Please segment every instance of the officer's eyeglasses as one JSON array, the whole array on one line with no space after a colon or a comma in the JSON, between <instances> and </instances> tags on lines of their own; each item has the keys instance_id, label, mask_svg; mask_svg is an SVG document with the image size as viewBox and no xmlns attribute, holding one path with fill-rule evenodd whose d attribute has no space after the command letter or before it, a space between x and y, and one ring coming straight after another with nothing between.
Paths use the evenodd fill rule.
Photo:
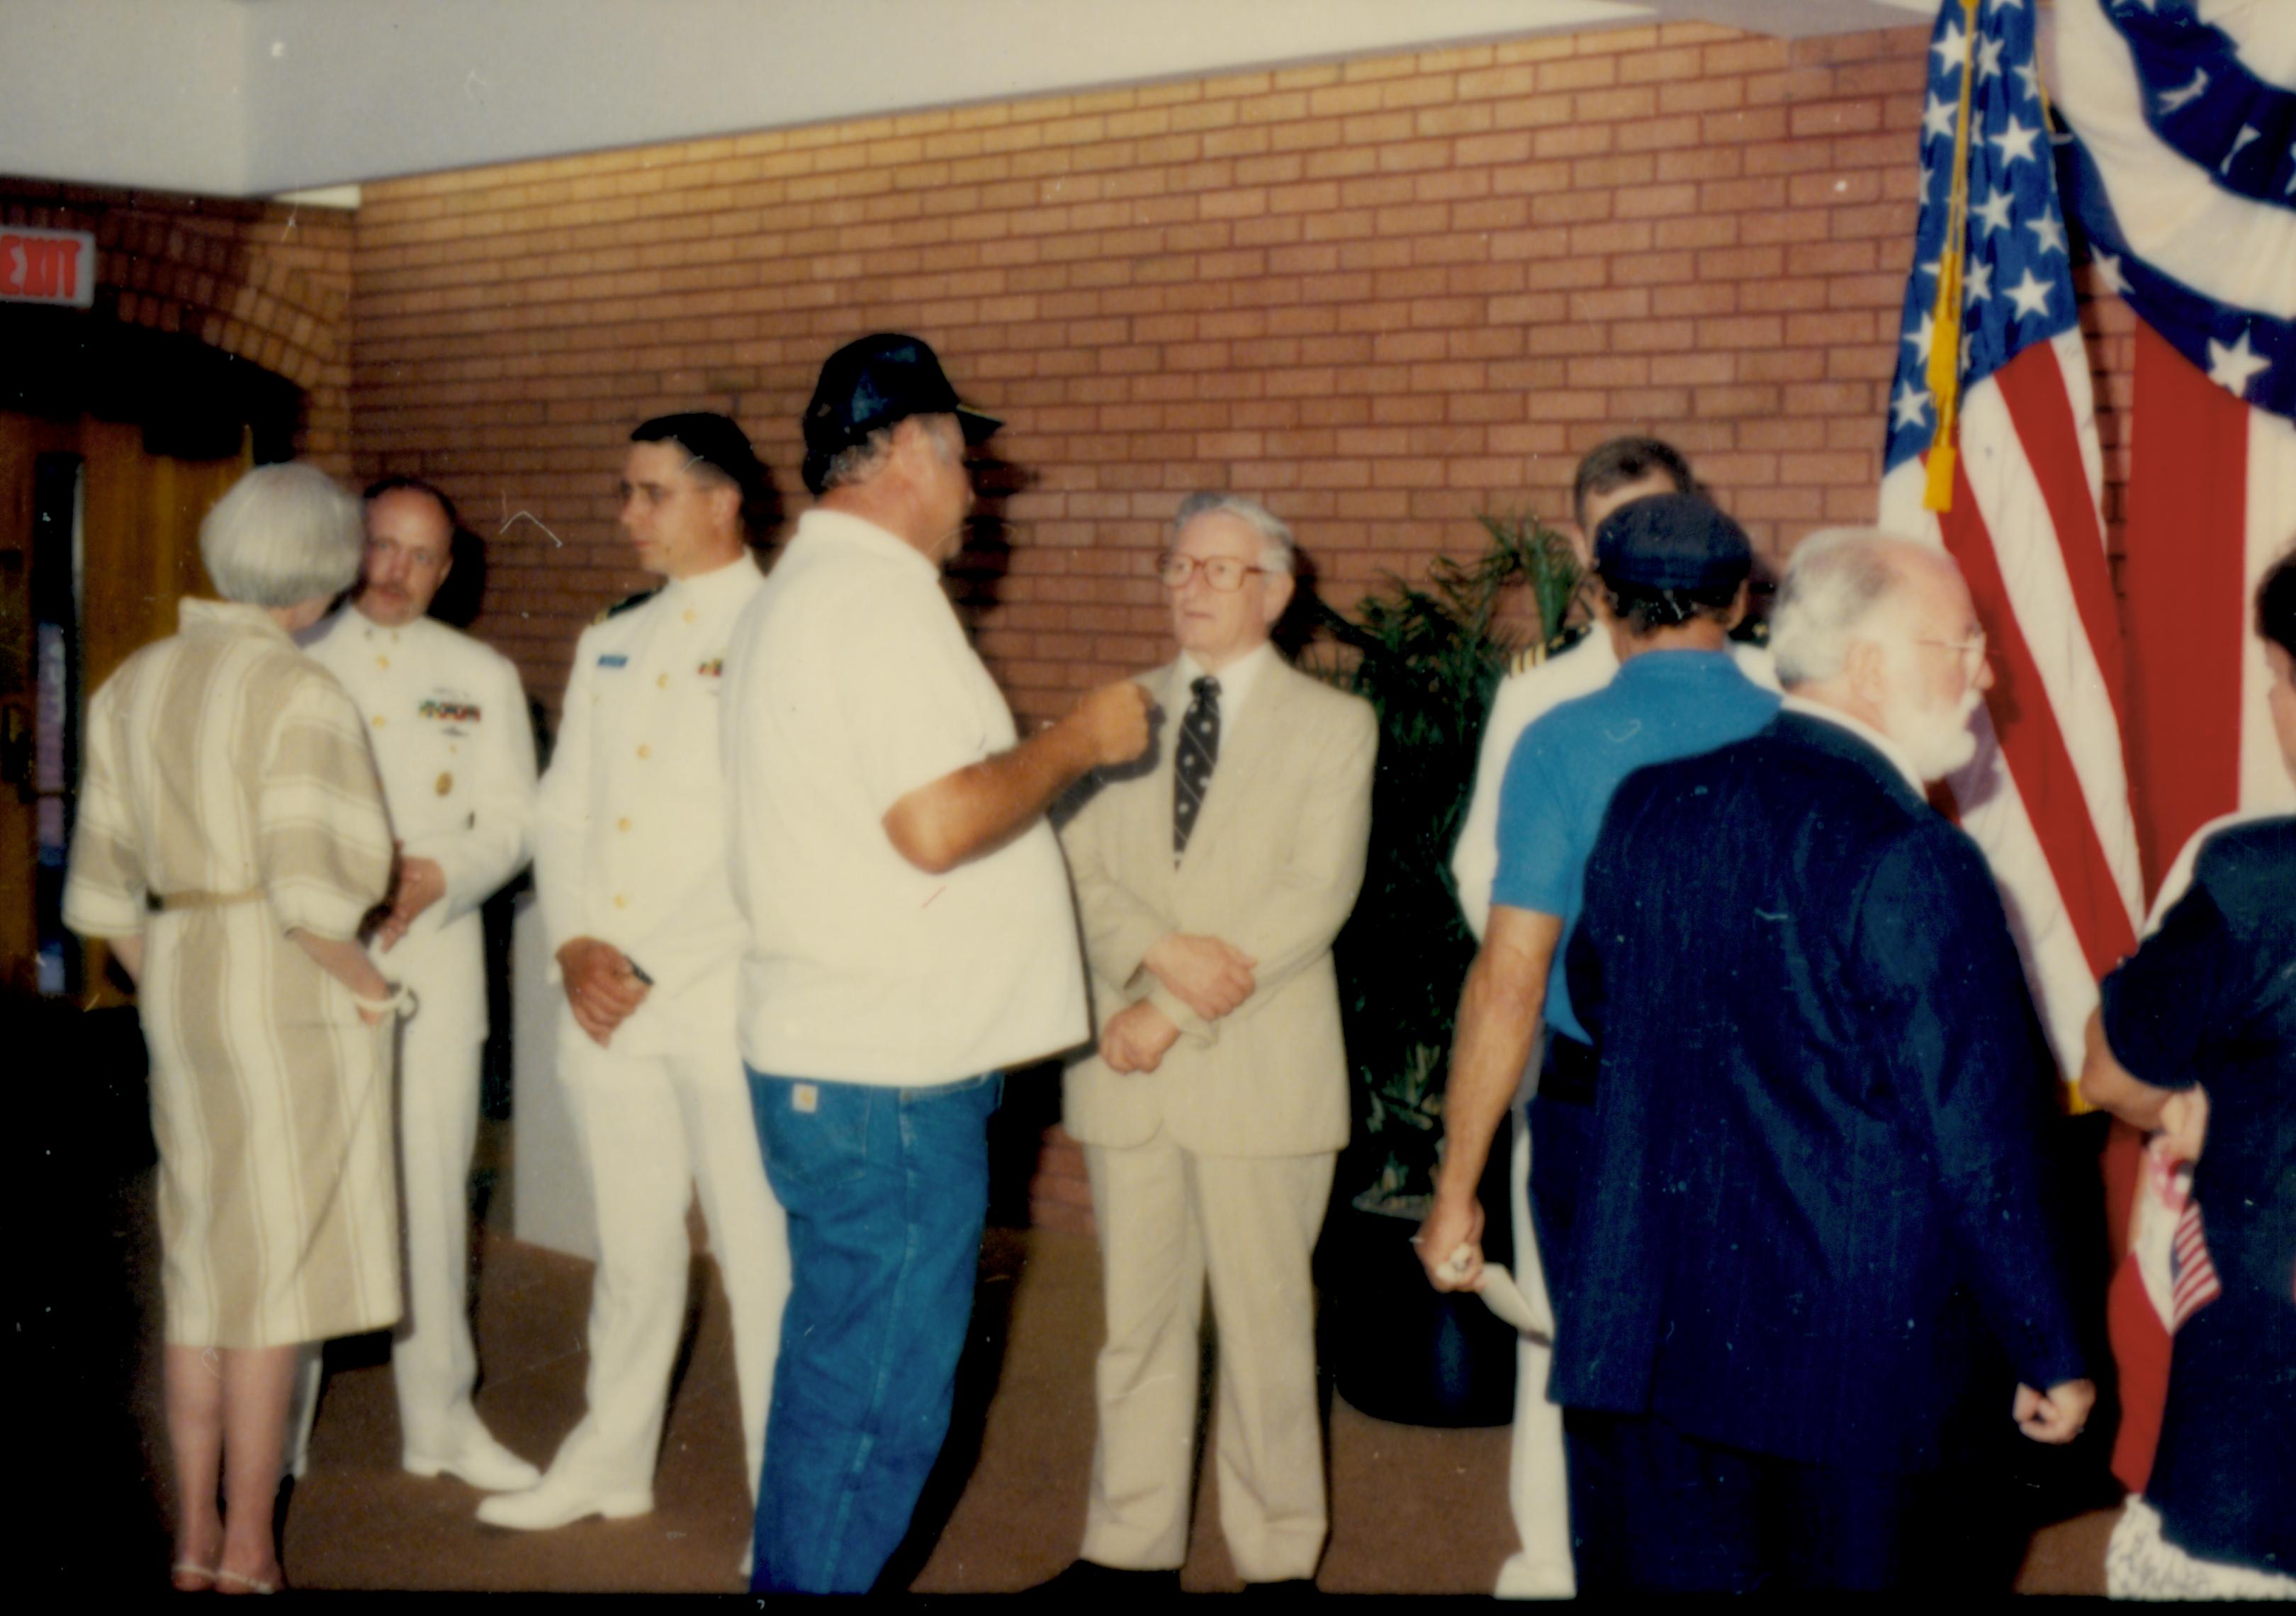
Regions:
<instances>
[{"instance_id":1,"label":"officer's eyeglasses","mask_svg":"<svg viewBox=\"0 0 2296 1616\"><path fill-rule=\"evenodd\" d=\"M1159 555L1155 564L1157 576L1167 588L1176 591L1183 589L1200 570L1209 587L1214 591L1225 593L1238 591L1248 576L1264 573L1266 570L1230 557L1217 557L1202 560L1168 551Z\"/></svg>"},{"instance_id":2,"label":"officer's eyeglasses","mask_svg":"<svg viewBox=\"0 0 2296 1616\"><path fill-rule=\"evenodd\" d=\"M1967 639L1948 640L1931 638L1915 638L1912 644L1952 651L1956 654L1964 681L1973 680L1987 660L1988 639L1984 632L1980 630Z\"/></svg>"},{"instance_id":3,"label":"officer's eyeglasses","mask_svg":"<svg viewBox=\"0 0 2296 1616\"><path fill-rule=\"evenodd\" d=\"M424 548L401 546L397 540L386 537L369 537L365 543L365 552L380 560L403 560L410 568L436 569L444 565L448 558L447 554Z\"/></svg>"}]
</instances>

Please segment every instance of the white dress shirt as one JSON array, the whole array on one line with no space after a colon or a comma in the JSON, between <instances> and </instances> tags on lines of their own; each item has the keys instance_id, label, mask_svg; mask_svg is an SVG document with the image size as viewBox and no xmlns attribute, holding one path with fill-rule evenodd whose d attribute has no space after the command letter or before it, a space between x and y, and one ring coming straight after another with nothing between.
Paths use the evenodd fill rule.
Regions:
<instances>
[{"instance_id":1,"label":"white dress shirt","mask_svg":"<svg viewBox=\"0 0 2296 1616\"><path fill-rule=\"evenodd\" d=\"M395 628L378 625L351 606L325 620L305 637L304 651L336 677L362 716L400 850L439 863L445 879L445 894L417 917L405 938L377 960L388 975L414 980L424 1015L434 1024L449 1017L469 1020L474 1038L486 1036L482 941L475 910L524 865L532 847L536 786L533 733L526 695L514 664L474 638L428 617Z\"/></svg>"},{"instance_id":2,"label":"white dress shirt","mask_svg":"<svg viewBox=\"0 0 2296 1616\"><path fill-rule=\"evenodd\" d=\"M724 775L718 737L722 677L734 621L764 582L754 560L748 554L714 571L670 582L652 595L601 615L578 640L555 752L540 790L536 881L551 954L576 937L593 937L614 945L653 981L652 991L613 1036L611 1047L618 1054L658 1055L717 1046L733 1016L733 970L742 927L726 890Z\"/></svg>"}]
</instances>

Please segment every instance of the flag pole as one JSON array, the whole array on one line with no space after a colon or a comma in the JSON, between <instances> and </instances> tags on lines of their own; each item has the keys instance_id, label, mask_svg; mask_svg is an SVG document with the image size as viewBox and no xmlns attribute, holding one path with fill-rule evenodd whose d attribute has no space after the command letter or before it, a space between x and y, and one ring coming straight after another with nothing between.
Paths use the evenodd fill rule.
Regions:
<instances>
[{"instance_id":1,"label":"flag pole","mask_svg":"<svg viewBox=\"0 0 2296 1616\"><path fill-rule=\"evenodd\" d=\"M1972 60L1977 31L1977 0L1958 0L1964 25L1959 93L1947 230L1940 254L1937 291L1931 313L1933 339L1926 372L1939 416L1927 460L1923 505L1931 511L1950 511L1956 468L1963 291L1963 264L1967 230L1970 145L1973 74Z\"/></svg>"}]
</instances>

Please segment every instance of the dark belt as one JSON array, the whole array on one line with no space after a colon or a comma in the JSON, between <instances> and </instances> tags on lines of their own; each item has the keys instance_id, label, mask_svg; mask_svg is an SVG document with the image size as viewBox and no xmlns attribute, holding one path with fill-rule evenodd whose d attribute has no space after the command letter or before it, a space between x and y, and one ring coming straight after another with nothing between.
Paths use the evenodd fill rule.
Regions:
<instances>
[{"instance_id":1,"label":"dark belt","mask_svg":"<svg viewBox=\"0 0 2296 1616\"><path fill-rule=\"evenodd\" d=\"M228 906L259 900L264 895L261 888L236 893L219 893L194 891L168 893L148 892L146 899L147 908L153 912L174 912Z\"/></svg>"},{"instance_id":2,"label":"dark belt","mask_svg":"<svg viewBox=\"0 0 2296 1616\"><path fill-rule=\"evenodd\" d=\"M1579 1106L1591 1106L1595 1102L1599 1058L1593 1045L1550 1031L1547 1037L1537 1096L1538 1100Z\"/></svg>"}]
</instances>

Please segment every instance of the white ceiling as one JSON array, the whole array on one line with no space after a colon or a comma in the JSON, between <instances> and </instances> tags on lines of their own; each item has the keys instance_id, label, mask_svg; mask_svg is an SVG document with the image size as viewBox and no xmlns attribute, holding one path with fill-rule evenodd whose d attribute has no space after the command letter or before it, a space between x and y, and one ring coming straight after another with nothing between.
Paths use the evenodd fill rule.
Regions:
<instances>
[{"instance_id":1,"label":"white ceiling","mask_svg":"<svg viewBox=\"0 0 2296 1616\"><path fill-rule=\"evenodd\" d=\"M30 176L244 197L509 160L1013 97L1554 32L1694 18L1787 37L1900 26L1935 15L1931 0L0 0L0 171Z\"/></svg>"}]
</instances>

